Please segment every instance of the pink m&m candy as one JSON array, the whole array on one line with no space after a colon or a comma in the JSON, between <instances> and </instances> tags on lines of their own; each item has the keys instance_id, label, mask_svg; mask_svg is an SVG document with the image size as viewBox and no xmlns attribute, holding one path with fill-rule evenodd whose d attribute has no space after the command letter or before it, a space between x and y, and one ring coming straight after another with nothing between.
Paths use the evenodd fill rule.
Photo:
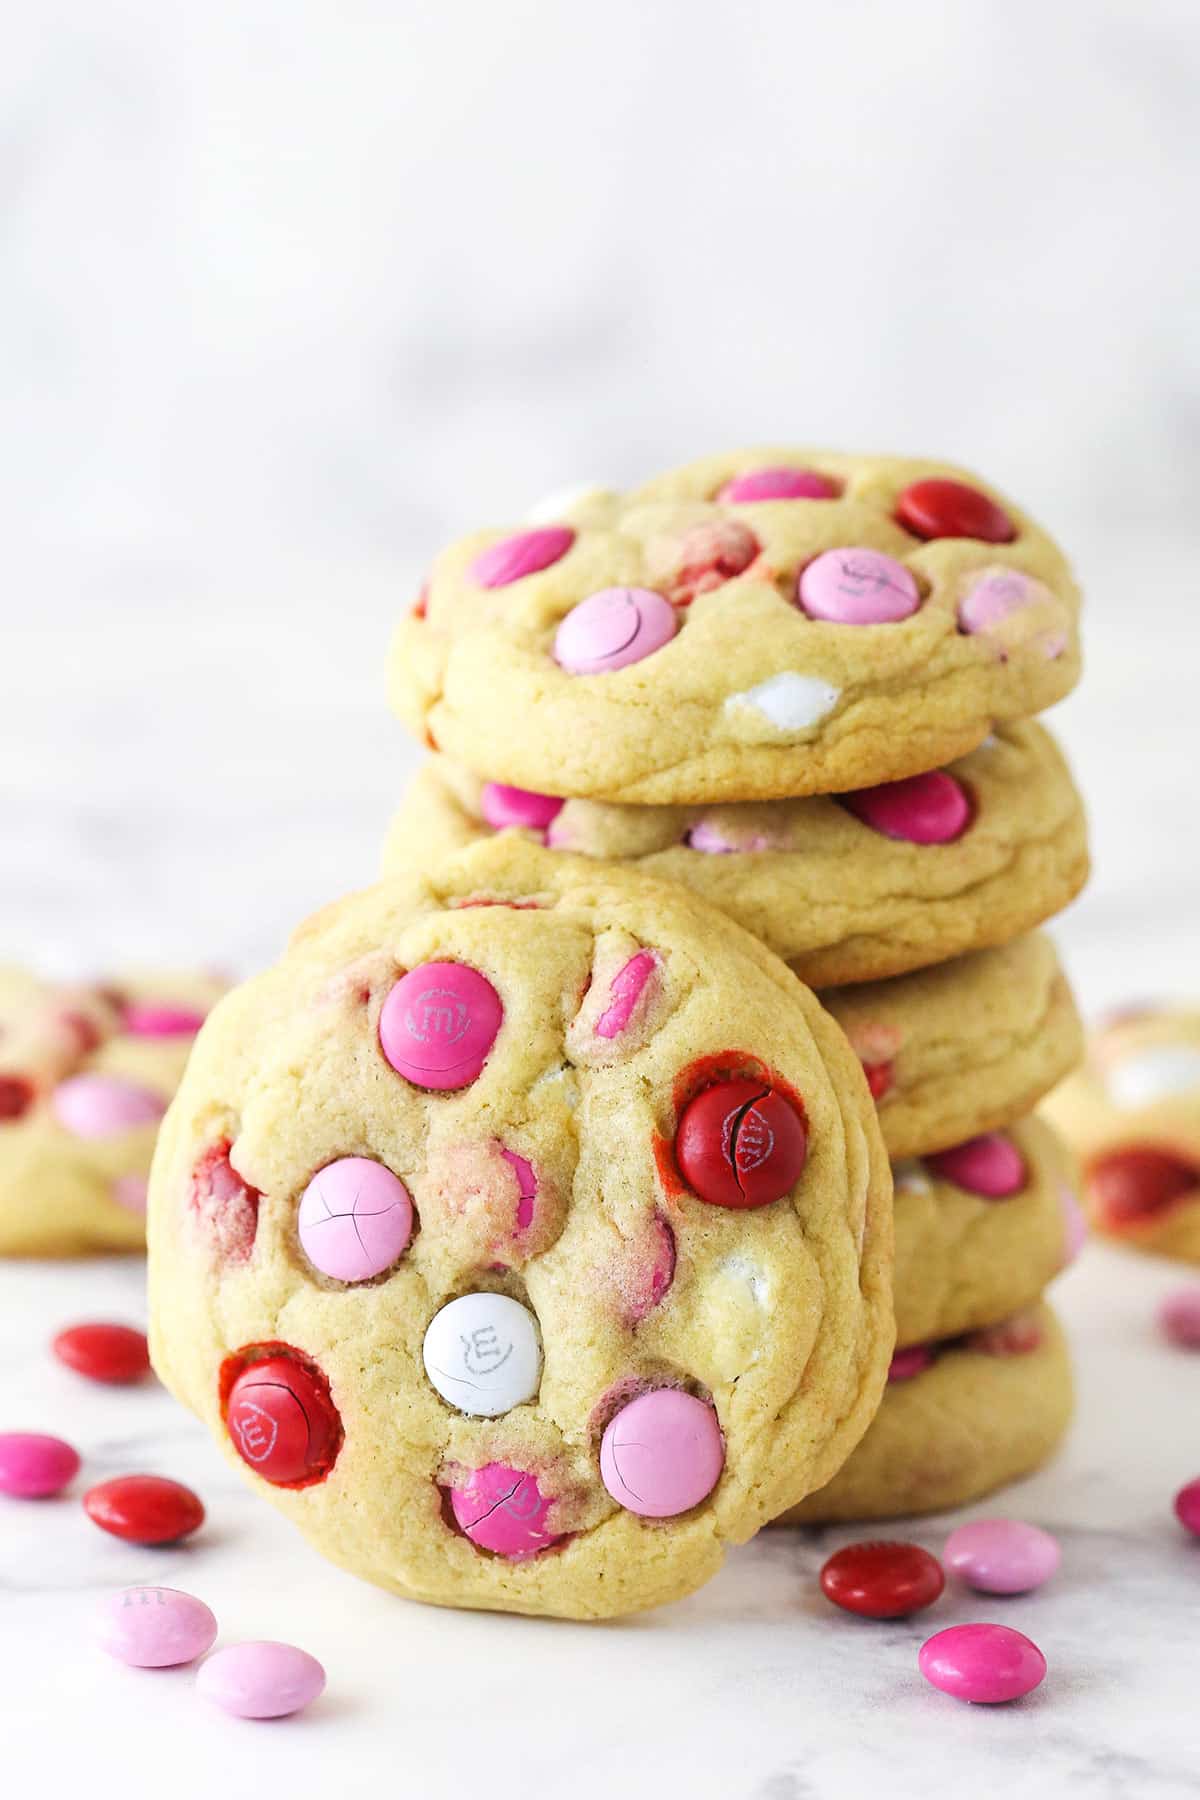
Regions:
<instances>
[{"instance_id":1,"label":"pink m&m candy","mask_svg":"<svg viewBox=\"0 0 1200 1800\"><path fill-rule=\"evenodd\" d=\"M409 1193L397 1176L379 1162L363 1157L346 1157L329 1164L314 1177L305 1190L298 1213L298 1233L305 1253L316 1268L334 1279L346 1282L363 1282L389 1268L406 1249L412 1234L413 1209Z\"/></svg>"},{"instance_id":2,"label":"pink m&m candy","mask_svg":"<svg viewBox=\"0 0 1200 1800\"><path fill-rule=\"evenodd\" d=\"M143 1002L127 1002L122 1011L122 1030L132 1035L153 1038L195 1035L204 1022L205 1014L193 1008L165 1003Z\"/></svg>"},{"instance_id":3,"label":"pink m&m candy","mask_svg":"<svg viewBox=\"0 0 1200 1800\"><path fill-rule=\"evenodd\" d=\"M957 616L960 630L967 635L988 635L997 631L1010 616L1048 598L1047 590L1019 570L1008 570L1001 572L993 571L985 575L972 586L959 604Z\"/></svg>"},{"instance_id":4,"label":"pink m&m candy","mask_svg":"<svg viewBox=\"0 0 1200 1800\"><path fill-rule=\"evenodd\" d=\"M998 1594L1014 1594L1032 1591L1048 1580L1060 1566L1061 1554L1057 1541L1048 1533L1035 1526L1013 1519L1002 1518L972 1521L950 1533L943 1552L945 1565L975 1590Z\"/></svg>"},{"instance_id":5,"label":"pink m&m candy","mask_svg":"<svg viewBox=\"0 0 1200 1800\"><path fill-rule=\"evenodd\" d=\"M859 625L893 622L909 617L920 608L920 591L912 572L891 556L866 548L836 548L817 557L801 571L797 585L797 601L808 617L833 623Z\"/></svg>"},{"instance_id":6,"label":"pink m&m candy","mask_svg":"<svg viewBox=\"0 0 1200 1800\"><path fill-rule=\"evenodd\" d=\"M202 1664L196 1679L196 1692L234 1716L251 1719L269 1719L291 1715L309 1704L323 1692L326 1682L325 1670L315 1658L295 1646L273 1641L252 1641L232 1645L214 1653Z\"/></svg>"},{"instance_id":7,"label":"pink m&m candy","mask_svg":"<svg viewBox=\"0 0 1200 1800\"><path fill-rule=\"evenodd\" d=\"M495 988L481 973L462 963L435 960L412 969L393 986L383 1005L378 1029L385 1058L398 1073L418 1087L439 1091L465 1087L479 1076L503 1020L503 1007Z\"/></svg>"},{"instance_id":8,"label":"pink m&m candy","mask_svg":"<svg viewBox=\"0 0 1200 1800\"><path fill-rule=\"evenodd\" d=\"M972 538L993 543L1010 542L1016 535L1016 528L1004 509L984 493L963 483L944 478L925 478L914 483L898 497L895 516L906 530L925 540L944 538Z\"/></svg>"},{"instance_id":9,"label":"pink m&m candy","mask_svg":"<svg viewBox=\"0 0 1200 1800\"><path fill-rule=\"evenodd\" d=\"M580 603L560 621L554 641L554 659L569 673L585 675L613 672L648 657L672 639L678 628L678 617L671 603L660 593L646 588L614 587L595 592Z\"/></svg>"},{"instance_id":10,"label":"pink m&m candy","mask_svg":"<svg viewBox=\"0 0 1200 1800\"><path fill-rule=\"evenodd\" d=\"M99 1074L80 1074L61 1082L52 1094L51 1105L58 1123L75 1136L85 1139L101 1139L160 1120L166 1109L166 1102L158 1095L140 1086L117 1077Z\"/></svg>"},{"instance_id":11,"label":"pink m&m candy","mask_svg":"<svg viewBox=\"0 0 1200 1800\"><path fill-rule=\"evenodd\" d=\"M953 777L943 771L936 771L841 795L841 804L865 825L889 838L919 845L947 844L959 838L971 822L972 807L964 789Z\"/></svg>"},{"instance_id":12,"label":"pink m&m candy","mask_svg":"<svg viewBox=\"0 0 1200 1800\"><path fill-rule=\"evenodd\" d=\"M0 1492L14 1498L37 1499L55 1496L69 1484L80 1468L80 1457L71 1445L53 1435L25 1432L0 1433Z\"/></svg>"},{"instance_id":13,"label":"pink m&m candy","mask_svg":"<svg viewBox=\"0 0 1200 1800\"><path fill-rule=\"evenodd\" d=\"M927 1640L919 1652L918 1662L922 1674L933 1686L959 1699L992 1705L1020 1698L1041 1684L1046 1672L1046 1660L1036 1645L1024 1634L999 1624L975 1623L950 1627Z\"/></svg>"},{"instance_id":14,"label":"pink m&m candy","mask_svg":"<svg viewBox=\"0 0 1200 1800\"><path fill-rule=\"evenodd\" d=\"M1200 1349L1200 1283L1174 1290L1163 1299L1158 1310L1158 1322L1163 1335L1170 1343L1180 1348Z\"/></svg>"},{"instance_id":15,"label":"pink m&m candy","mask_svg":"<svg viewBox=\"0 0 1200 1800\"><path fill-rule=\"evenodd\" d=\"M509 1560L525 1561L558 1542L561 1535L549 1529L548 1518L552 1503L543 1496L534 1476L504 1464L492 1463L471 1471L460 1485L452 1486L449 1494L451 1510L460 1529L478 1547Z\"/></svg>"},{"instance_id":16,"label":"pink m&m candy","mask_svg":"<svg viewBox=\"0 0 1200 1800\"><path fill-rule=\"evenodd\" d=\"M488 782L481 788L480 809L484 821L496 830L511 827L544 831L561 811L564 803L562 799L495 782Z\"/></svg>"},{"instance_id":17,"label":"pink m&m candy","mask_svg":"<svg viewBox=\"0 0 1200 1800\"><path fill-rule=\"evenodd\" d=\"M716 1486L724 1465L724 1443L714 1408L684 1391L663 1388L646 1393L624 1406L609 1423L601 1440L600 1473L608 1493L624 1508L642 1517L663 1518L676 1516L701 1503Z\"/></svg>"},{"instance_id":18,"label":"pink m&m candy","mask_svg":"<svg viewBox=\"0 0 1200 1800\"><path fill-rule=\"evenodd\" d=\"M656 975L660 960L654 951L643 950L634 955L615 975L610 986L609 1005L596 1021L595 1030L597 1036L607 1039L615 1038L626 1029L637 1005L647 986Z\"/></svg>"},{"instance_id":19,"label":"pink m&m candy","mask_svg":"<svg viewBox=\"0 0 1200 1800\"><path fill-rule=\"evenodd\" d=\"M840 489L828 477L811 470L787 467L766 467L743 472L724 484L717 494L717 500L729 504L795 499L826 499L835 497Z\"/></svg>"},{"instance_id":20,"label":"pink m&m candy","mask_svg":"<svg viewBox=\"0 0 1200 1800\"><path fill-rule=\"evenodd\" d=\"M932 1348L924 1344L918 1344L895 1350L887 1375L888 1383L898 1383L912 1379L932 1366L935 1358Z\"/></svg>"},{"instance_id":21,"label":"pink m&m candy","mask_svg":"<svg viewBox=\"0 0 1200 1800\"><path fill-rule=\"evenodd\" d=\"M187 1592L167 1587L135 1586L104 1597L98 1614L97 1636L100 1647L110 1655L134 1667L153 1668L172 1667L190 1663L210 1649L217 1635L217 1620L207 1605Z\"/></svg>"},{"instance_id":22,"label":"pink m&m candy","mask_svg":"<svg viewBox=\"0 0 1200 1800\"><path fill-rule=\"evenodd\" d=\"M1200 1538L1200 1477L1180 1488L1174 1499L1174 1509L1179 1522L1192 1534Z\"/></svg>"},{"instance_id":23,"label":"pink m&m candy","mask_svg":"<svg viewBox=\"0 0 1200 1800\"><path fill-rule=\"evenodd\" d=\"M500 588L551 566L561 559L571 547L576 535L573 529L558 524L518 533L500 540L487 548L471 562L468 574L479 586L490 589Z\"/></svg>"},{"instance_id":24,"label":"pink m&m candy","mask_svg":"<svg viewBox=\"0 0 1200 1800\"><path fill-rule=\"evenodd\" d=\"M986 1198L999 1199L1010 1197L1021 1190L1027 1180L1024 1160L1012 1140L1000 1132L989 1132L925 1158L928 1166L941 1178L967 1191Z\"/></svg>"}]
</instances>

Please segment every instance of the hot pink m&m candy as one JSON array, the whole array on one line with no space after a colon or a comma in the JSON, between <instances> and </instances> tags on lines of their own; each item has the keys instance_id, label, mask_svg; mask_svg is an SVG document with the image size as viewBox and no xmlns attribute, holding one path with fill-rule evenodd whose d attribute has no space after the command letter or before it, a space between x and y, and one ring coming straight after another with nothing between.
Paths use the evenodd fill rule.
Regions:
<instances>
[{"instance_id":1,"label":"hot pink m&m candy","mask_svg":"<svg viewBox=\"0 0 1200 1800\"><path fill-rule=\"evenodd\" d=\"M470 564L469 575L479 586L490 589L500 588L552 566L566 554L576 539L574 530L565 526L553 525L524 531L502 539L488 547Z\"/></svg>"},{"instance_id":2,"label":"hot pink m&m candy","mask_svg":"<svg viewBox=\"0 0 1200 1800\"><path fill-rule=\"evenodd\" d=\"M614 587L595 592L580 603L560 621L554 641L554 658L569 673L587 675L613 672L648 657L672 639L678 628L678 617L671 603L660 593L646 588Z\"/></svg>"},{"instance_id":3,"label":"hot pink m&m candy","mask_svg":"<svg viewBox=\"0 0 1200 1800\"><path fill-rule=\"evenodd\" d=\"M634 955L615 975L610 986L609 1005L596 1021L595 1030L597 1036L607 1039L615 1038L626 1029L647 986L657 974L659 959L655 952L644 950Z\"/></svg>"},{"instance_id":4,"label":"hot pink m&m candy","mask_svg":"<svg viewBox=\"0 0 1200 1800\"><path fill-rule=\"evenodd\" d=\"M729 504L742 504L774 500L803 499L826 499L836 497L839 487L827 477L812 470L787 467L766 467L744 472L726 482L716 495L719 501Z\"/></svg>"},{"instance_id":5,"label":"hot pink m&m candy","mask_svg":"<svg viewBox=\"0 0 1200 1800\"><path fill-rule=\"evenodd\" d=\"M496 830L511 827L545 831L565 805L562 799L495 782L487 782L481 790L480 809L484 821Z\"/></svg>"},{"instance_id":6,"label":"hot pink m&m candy","mask_svg":"<svg viewBox=\"0 0 1200 1800\"><path fill-rule=\"evenodd\" d=\"M0 1433L0 1492L11 1497L26 1499L48 1498L59 1494L72 1480L80 1468L80 1457L71 1445L53 1435L25 1432Z\"/></svg>"},{"instance_id":7,"label":"hot pink m&m candy","mask_svg":"<svg viewBox=\"0 0 1200 1800\"><path fill-rule=\"evenodd\" d=\"M1192 1534L1200 1538L1200 1477L1180 1488L1174 1499L1174 1509L1179 1522Z\"/></svg>"},{"instance_id":8,"label":"hot pink m&m candy","mask_svg":"<svg viewBox=\"0 0 1200 1800\"><path fill-rule=\"evenodd\" d=\"M561 1534L549 1529L548 1520L552 1502L543 1496L533 1475L503 1464L492 1463L471 1471L462 1482L449 1490L451 1510L458 1526L478 1547L511 1561L526 1561L560 1540Z\"/></svg>"},{"instance_id":9,"label":"hot pink m&m candy","mask_svg":"<svg viewBox=\"0 0 1200 1800\"><path fill-rule=\"evenodd\" d=\"M841 804L865 825L889 838L921 845L947 844L959 838L971 822L972 808L964 788L945 771L935 771L841 795Z\"/></svg>"},{"instance_id":10,"label":"hot pink m&m candy","mask_svg":"<svg viewBox=\"0 0 1200 1800\"><path fill-rule=\"evenodd\" d=\"M1057 1541L1048 1533L1035 1526L1013 1519L1002 1518L972 1521L950 1533L943 1552L944 1564L975 1590L998 1594L1014 1594L1032 1591L1048 1580L1060 1566L1061 1554Z\"/></svg>"},{"instance_id":11,"label":"hot pink m&m candy","mask_svg":"<svg viewBox=\"0 0 1200 1800\"><path fill-rule=\"evenodd\" d=\"M81 1074L67 1079L56 1087L51 1097L52 1110L59 1124L74 1135L84 1139L102 1139L162 1119L167 1104L160 1096L141 1086L114 1076L98 1074Z\"/></svg>"},{"instance_id":12,"label":"hot pink m&m candy","mask_svg":"<svg viewBox=\"0 0 1200 1800\"><path fill-rule=\"evenodd\" d=\"M867 548L832 549L815 558L800 573L796 589L798 605L810 618L847 625L864 625L900 621L920 609L920 591L911 571L894 558Z\"/></svg>"},{"instance_id":13,"label":"hot pink m&m candy","mask_svg":"<svg viewBox=\"0 0 1200 1800\"><path fill-rule=\"evenodd\" d=\"M364 1157L346 1157L329 1164L314 1177L305 1190L298 1213L298 1235L306 1255L316 1268L334 1279L346 1282L363 1282L389 1268L405 1250L412 1235L413 1207L405 1185L383 1164Z\"/></svg>"},{"instance_id":14,"label":"hot pink m&m candy","mask_svg":"<svg viewBox=\"0 0 1200 1800\"><path fill-rule=\"evenodd\" d=\"M232 1645L216 1652L203 1663L196 1678L196 1692L234 1716L250 1719L269 1719L291 1715L308 1705L322 1693L327 1682L324 1668L314 1657L294 1646L274 1641L252 1641Z\"/></svg>"},{"instance_id":15,"label":"hot pink m&m candy","mask_svg":"<svg viewBox=\"0 0 1200 1800\"><path fill-rule=\"evenodd\" d=\"M195 1035L204 1022L205 1014L193 1008L162 1002L127 1002L122 1011L122 1030L132 1035L153 1038Z\"/></svg>"},{"instance_id":16,"label":"hot pink m&m candy","mask_svg":"<svg viewBox=\"0 0 1200 1800\"><path fill-rule=\"evenodd\" d=\"M601 1438L600 1473L607 1491L622 1507L643 1517L664 1518L678 1515L701 1503L716 1486L724 1465L724 1442L714 1409L692 1395L676 1389L656 1389L628 1403L610 1422Z\"/></svg>"},{"instance_id":17,"label":"hot pink m&m candy","mask_svg":"<svg viewBox=\"0 0 1200 1800\"><path fill-rule=\"evenodd\" d=\"M920 1670L930 1684L955 1697L976 1703L993 1704L1015 1700L1035 1689L1046 1676L1046 1660L1036 1645L1021 1633L1001 1624L975 1623L951 1627L930 1638L922 1645L918 1659Z\"/></svg>"},{"instance_id":18,"label":"hot pink m&m candy","mask_svg":"<svg viewBox=\"0 0 1200 1800\"><path fill-rule=\"evenodd\" d=\"M1025 1162L1013 1141L1001 1132L989 1132L925 1158L928 1166L941 1178L967 1191L986 1198L999 1199L1010 1197L1022 1189L1026 1180Z\"/></svg>"},{"instance_id":19,"label":"hot pink m&m candy","mask_svg":"<svg viewBox=\"0 0 1200 1800\"><path fill-rule=\"evenodd\" d=\"M898 1383L912 1379L932 1366L935 1359L934 1352L928 1345L918 1344L895 1350L889 1368L887 1377L888 1383Z\"/></svg>"},{"instance_id":20,"label":"hot pink m&m candy","mask_svg":"<svg viewBox=\"0 0 1200 1800\"><path fill-rule=\"evenodd\" d=\"M922 539L971 538L994 543L1010 542L1016 535L1016 529L1006 512L985 494L963 483L943 478L926 478L913 484L900 495L896 507L896 518L905 529Z\"/></svg>"},{"instance_id":21,"label":"hot pink m&m candy","mask_svg":"<svg viewBox=\"0 0 1200 1800\"><path fill-rule=\"evenodd\" d=\"M192 1595L171 1587L134 1586L104 1597L97 1617L97 1638L101 1648L110 1655L134 1667L153 1668L172 1667L190 1663L210 1649L217 1635L217 1620L208 1606Z\"/></svg>"},{"instance_id":22,"label":"hot pink m&m candy","mask_svg":"<svg viewBox=\"0 0 1200 1800\"><path fill-rule=\"evenodd\" d=\"M493 985L475 969L458 962L434 961L414 967L393 986L383 1005L378 1029L385 1058L398 1073L418 1087L440 1091L465 1087L479 1076L503 1020L503 1006Z\"/></svg>"},{"instance_id":23,"label":"hot pink m&m candy","mask_svg":"<svg viewBox=\"0 0 1200 1800\"><path fill-rule=\"evenodd\" d=\"M1164 1338L1175 1346L1190 1349L1200 1349L1200 1283L1174 1290L1163 1299L1158 1310L1158 1322Z\"/></svg>"}]
</instances>

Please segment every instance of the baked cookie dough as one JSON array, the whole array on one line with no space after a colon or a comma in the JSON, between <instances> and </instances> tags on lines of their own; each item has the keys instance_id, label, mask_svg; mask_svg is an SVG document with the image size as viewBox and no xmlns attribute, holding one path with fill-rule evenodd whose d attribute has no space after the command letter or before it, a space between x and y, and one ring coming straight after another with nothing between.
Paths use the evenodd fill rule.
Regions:
<instances>
[{"instance_id":1,"label":"baked cookie dough","mask_svg":"<svg viewBox=\"0 0 1200 1800\"><path fill-rule=\"evenodd\" d=\"M394 710L423 741L490 779L551 794L653 804L754 800L860 789L939 767L973 749L994 726L1038 713L1068 694L1079 676L1078 592L1061 550L1028 515L969 473L927 460L761 448L702 459L623 496L594 490L532 526L476 533L440 555L413 611L398 627L388 667Z\"/></svg>"},{"instance_id":2,"label":"baked cookie dough","mask_svg":"<svg viewBox=\"0 0 1200 1800\"><path fill-rule=\"evenodd\" d=\"M885 1143L893 1159L919 1156L992 1130L1026 1114L1077 1064L1083 1050L1083 1031L1073 997L1050 938L1033 933L1004 946L981 951L891 980L823 991L820 999L840 1024L863 1063L877 1103Z\"/></svg>"},{"instance_id":3,"label":"baked cookie dough","mask_svg":"<svg viewBox=\"0 0 1200 1800\"><path fill-rule=\"evenodd\" d=\"M811 1524L910 1516L966 1505L1039 1468L1056 1449L1069 1423L1073 1400L1069 1355L1061 1328L1051 1309L1043 1303L1003 1325L967 1338L898 1353L880 1410L859 1447L830 1483L789 1512L780 1523Z\"/></svg>"},{"instance_id":4,"label":"baked cookie dough","mask_svg":"<svg viewBox=\"0 0 1200 1800\"><path fill-rule=\"evenodd\" d=\"M587 1618L617 1615L687 1594L715 1572L726 1549L834 1473L874 1416L892 1351L890 1177L862 1067L820 1005L763 946L682 890L507 837L333 905L301 929L279 965L226 998L205 1028L160 1138L150 1193L150 1280L153 1362L167 1385L207 1422L229 1458L333 1560L381 1586L433 1603Z\"/></svg>"},{"instance_id":5,"label":"baked cookie dough","mask_svg":"<svg viewBox=\"0 0 1200 1800\"><path fill-rule=\"evenodd\" d=\"M158 1125L182 1073L196 1030L224 987L218 979L202 975L136 974L103 988L49 983L21 969L0 968L0 1255L61 1257L141 1248L145 1237L146 1184Z\"/></svg>"},{"instance_id":6,"label":"baked cookie dough","mask_svg":"<svg viewBox=\"0 0 1200 1800\"><path fill-rule=\"evenodd\" d=\"M903 1347L992 1325L1033 1303L1071 1258L1077 1241L1077 1172L1069 1152L1048 1124L1030 1117L1004 1130L981 1135L926 1159L893 1163L895 1240L894 1302L898 1345Z\"/></svg>"},{"instance_id":7,"label":"baked cookie dough","mask_svg":"<svg viewBox=\"0 0 1200 1800\"><path fill-rule=\"evenodd\" d=\"M1052 1094L1045 1109L1078 1154L1082 1164L1084 1205L1094 1230L1134 1248L1200 1264L1200 1007L1148 1007L1124 1011L1090 1035L1086 1065Z\"/></svg>"},{"instance_id":8,"label":"baked cookie dough","mask_svg":"<svg viewBox=\"0 0 1200 1800\"><path fill-rule=\"evenodd\" d=\"M889 977L1015 938L1062 909L1084 885L1088 872L1086 817L1059 746L1042 727L1022 724L1004 727L949 768L864 793L729 806L629 806L552 798L485 782L442 757L420 768L392 822L384 850L384 874L420 865L507 826L524 829L554 847L635 865L647 873L680 882L734 917L789 962L807 984L825 987Z\"/></svg>"}]
</instances>

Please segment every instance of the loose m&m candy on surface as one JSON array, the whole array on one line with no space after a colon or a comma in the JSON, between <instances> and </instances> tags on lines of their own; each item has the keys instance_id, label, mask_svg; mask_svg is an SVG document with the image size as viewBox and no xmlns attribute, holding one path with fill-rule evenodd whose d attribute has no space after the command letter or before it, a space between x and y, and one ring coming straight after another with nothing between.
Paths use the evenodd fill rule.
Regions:
<instances>
[{"instance_id":1,"label":"loose m&m candy on surface","mask_svg":"<svg viewBox=\"0 0 1200 1800\"><path fill-rule=\"evenodd\" d=\"M136 1544L151 1545L175 1543L195 1532L204 1523L205 1509L198 1496L186 1486L169 1478L151 1474L131 1474L104 1482L90 1489L83 1497L84 1509L95 1524L111 1535Z\"/></svg>"},{"instance_id":2,"label":"loose m&m candy on surface","mask_svg":"<svg viewBox=\"0 0 1200 1800\"><path fill-rule=\"evenodd\" d=\"M1046 1675L1046 1660L1037 1645L1020 1632L1003 1625L991 1623L973 1623L951 1627L928 1639L919 1652L918 1665L926 1680L945 1693L970 1702L988 1704L1003 1703L1019 1699L1037 1687Z\"/></svg>"},{"instance_id":3,"label":"loose m&m candy on surface","mask_svg":"<svg viewBox=\"0 0 1200 1800\"><path fill-rule=\"evenodd\" d=\"M906 1616L931 1606L944 1590L945 1578L937 1559L918 1545L895 1541L868 1541L845 1546L826 1561L820 1573L820 1585L827 1598L842 1609L868 1618L887 1619Z\"/></svg>"},{"instance_id":4,"label":"loose m&m candy on surface","mask_svg":"<svg viewBox=\"0 0 1200 1800\"><path fill-rule=\"evenodd\" d=\"M217 1620L207 1605L188 1593L170 1587L142 1586L127 1588L105 1597L98 1612L97 1631L98 1643L109 1655L134 1667L149 1668L173 1667L190 1663L209 1650L217 1637Z\"/></svg>"}]
</instances>

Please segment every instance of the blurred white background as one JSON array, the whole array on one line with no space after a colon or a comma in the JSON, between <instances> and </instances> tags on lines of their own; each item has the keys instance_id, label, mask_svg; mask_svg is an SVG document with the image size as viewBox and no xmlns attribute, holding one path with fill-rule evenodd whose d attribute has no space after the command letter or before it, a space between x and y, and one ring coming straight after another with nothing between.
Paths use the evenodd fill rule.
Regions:
<instances>
[{"instance_id":1,"label":"blurred white background","mask_svg":"<svg viewBox=\"0 0 1200 1800\"><path fill-rule=\"evenodd\" d=\"M618 484L708 449L766 438L942 454L975 465L1037 512L1074 552L1090 598L1086 686L1057 716L1092 804L1098 877L1063 931L1087 1003L1199 981L1195 662L1199 653L1200 317L1195 240L1200 177L1200 13L1192 0L842 0L842 4L531 0L252 0L8 1L0 82L0 353L4 361L0 952L72 971L161 958L251 967L308 908L371 877L383 824L414 756L383 707L382 661L390 626L434 548L464 527L513 518L544 490L587 477Z\"/></svg>"}]
</instances>

